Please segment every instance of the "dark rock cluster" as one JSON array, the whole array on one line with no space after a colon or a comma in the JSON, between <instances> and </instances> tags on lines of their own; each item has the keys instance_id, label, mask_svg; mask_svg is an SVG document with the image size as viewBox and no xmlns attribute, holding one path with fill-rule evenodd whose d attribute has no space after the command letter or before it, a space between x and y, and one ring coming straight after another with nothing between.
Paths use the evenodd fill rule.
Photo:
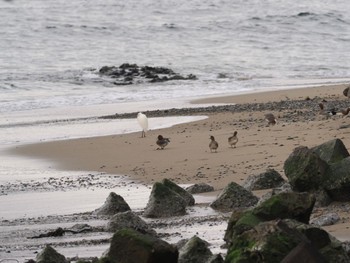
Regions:
<instances>
[{"instance_id":1,"label":"dark rock cluster","mask_svg":"<svg viewBox=\"0 0 350 263\"><path fill-rule=\"evenodd\" d=\"M197 79L196 76L191 74L187 76L183 76L175 72L171 69L163 67L141 66L134 64L124 63L118 67L114 66L104 66L99 70L99 74L113 78L116 81L112 82L116 85L129 85L134 83L147 82L153 83L158 82L163 82L173 80L193 80Z\"/></svg>"}]
</instances>

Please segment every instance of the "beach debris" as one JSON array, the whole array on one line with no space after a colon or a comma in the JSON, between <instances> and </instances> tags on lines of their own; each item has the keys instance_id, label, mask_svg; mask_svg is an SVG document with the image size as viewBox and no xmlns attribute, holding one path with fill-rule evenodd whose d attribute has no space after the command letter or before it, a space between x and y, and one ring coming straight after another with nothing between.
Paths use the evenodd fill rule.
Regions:
<instances>
[{"instance_id":1,"label":"beach debris","mask_svg":"<svg viewBox=\"0 0 350 263\"><path fill-rule=\"evenodd\" d=\"M146 133L148 130L148 119L146 115L141 112L140 111L137 115L137 120L139 124L142 129L142 133L141 138L142 138L146 137Z\"/></svg>"},{"instance_id":2,"label":"beach debris","mask_svg":"<svg viewBox=\"0 0 350 263\"><path fill-rule=\"evenodd\" d=\"M162 150L170 143L170 139L169 138L165 138L161 135L158 135L156 143L160 148L157 148L157 150L161 149Z\"/></svg>"},{"instance_id":3,"label":"beach debris","mask_svg":"<svg viewBox=\"0 0 350 263\"><path fill-rule=\"evenodd\" d=\"M281 186L285 181L284 179L276 170L272 169L267 169L266 171L257 175L251 175L244 181L242 186L248 190L251 191L258 190L275 188Z\"/></svg>"},{"instance_id":4,"label":"beach debris","mask_svg":"<svg viewBox=\"0 0 350 263\"><path fill-rule=\"evenodd\" d=\"M232 136L231 135L228 139L228 142L230 146L236 148L236 145L238 141L237 133L239 132L235 131Z\"/></svg>"},{"instance_id":5,"label":"beach debris","mask_svg":"<svg viewBox=\"0 0 350 263\"><path fill-rule=\"evenodd\" d=\"M197 183L199 184L194 184L186 188L185 190L191 194L195 194L202 193L210 192L214 191L214 187L208 184L204 183Z\"/></svg>"},{"instance_id":6,"label":"beach debris","mask_svg":"<svg viewBox=\"0 0 350 263\"><path fill-rule=\"evenodd\" d=\"M36 258L36 262L39 263L68 263L68 260L63 255L59 253L53 248L49 245L46 245L46 246L42 251L37 254Z\"/></svg>"},{"instance_id":7,"label":"beach debris","mask_svg":"<svg viewBox=\"0 0 350 263\"><path fill-rule=\"evenodd\" d=\"M210 141L211 139L209 146L211 152L217 152L217 150L219 146L217 140L216 142L214 136L210 136Z\"/></svg>"},{"instance_id":8,"label":"beach debris","mask_svg":"<svg viewBox=\"0 0 350 263\"><path fill-rule=\"evenodd\" d=\"M204 241L196 235L192 237L179 249L179 254L178 263L186 263L190 262L193 263L197 263L208 262L208 261L213 255L214 254L210 251L208 242Z\"/></svg>"},{"instance_id":9,"label":"beach debris","mask_svg":"<svg viewBox=\"0 0 350 263\"><path fill-rule=\"evenodd\" d=\"M117 213L131 210L129 206L126 202L123 197L113 192L111 192L102 206L94 211L93 212L94 215L104 215L111 216Z\"/></svg>"},{"instance_id":10,"label":"beach debris","mask_svg":"<svg viewBox=\"0 0 350 263\"><path fill-rule=\"evenodd\" d=\"M310 222L310 224L316 225L321 227L322 226L327 226L332 225L340 221L340 218L338 214L333 212L331 213L324 214L322 215L312 219Z\"/></svg>"},{"instance_id":11,"label":"beach debris","mask_svg":"<svg viewBox=\"0 0 350 263\"><path fill-rule=\"evenodd\" d=\"M157 262L178 263L178 251L176 247L170 244L165 241L151 235L147 234L143 234L135 230L129 228L120 230L113 235L109 249L105 252L103 257L101 258L101 262L136 262L140 263Z\"/></svg>"},{"instance_id":12,"label":"beach debris","mask_svg":"<svg viewBox=\"0 0 350 263\"><path fill-rule=\"evenodd\" d=\"M191 74L183 76L175 72L171 69L163 67L143 66L139 66L135 64L124 63L118 67L116 66L104 66L98 70L101 76L107 76L113 79L113 85L125 85L138 84L146 82L154 83L175 80L196 80L197 78L195 75Z\"/></svg>"},{"instance_id":13,"label":"beach debris","mask_svg":"<svg viewBox=\"0 0 350 263\"><path fill-rule=\"evenodd\" d=\"M67 233L76 234L84 233L93 231L93 229L90 225L86 224L77 224L73 226L71 227L73 228L64 229L60 227L59 227L53 231L50 231L46 233L41 234L36 236L30 237L27 239L33 239L49 237L60 237Z\"/></svg>"},{"instance_id":14,"label":"beach debris","mask_svg":"<svg viewBox=\"0 0 350 263\"><path fill-rule=\"evenodd\" d=\"M116 232L124 228L130 228L144 234L149 234L155 236L157 235L156 231L151 228L144 220L133 212L131 211L127 211L125 212L117 213L111 218L107 224L107 231L112 232Z\"/></svg>"},{"instance_id":15,"label":"beach debris","mask_svg":"<svg viewBox=\"0 0 350 263\"><path fill-rule=\"evenodd\" d=\"M246 190L245 188L234 182L229 183L212 203L210 203L210 207L217 210L226 211L231 211L236 208L245 208L253 206L259 201L258 197L254 196L251 191Z\"/></svg>"},{"instance_id":16,"label":"beach debris","mask_svg":"<svg viewBox=\"0 0 350 263\"><path fill-rule=\"evenodd\" d=\"M186 210L187 202L184 198L174 191L162 183L161 182L157 182L153 184L153 185L148 202L145 209L143 214L145 217L154 218L170 217L175 216L186 215Z\"/></svg>"}]
</instances>

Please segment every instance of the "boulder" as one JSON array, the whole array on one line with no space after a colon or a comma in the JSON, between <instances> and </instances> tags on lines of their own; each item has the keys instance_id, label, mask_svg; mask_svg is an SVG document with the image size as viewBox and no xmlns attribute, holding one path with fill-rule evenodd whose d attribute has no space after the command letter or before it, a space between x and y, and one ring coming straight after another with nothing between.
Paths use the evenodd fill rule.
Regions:
<instances>
[{"instance_id":1,"label":"boulder","mask_svg":"<svg viewBox=\"0 0 350 263\"><path fill-rule=\"evenodd\" d=\"M293 263L300 262L301 258L304 262L313 263L326 263L325 259L321 254L310 242L302 241L301 241L298 246L297 246L280 262L283 263Z\"/></svg>"},{"instance_id":2,"label":"boulder","mask_svg":"<svg viewBox=\"0 0 350 263\"><path fill-rule=\"evenodd\" d=\"M113 192L111 192L102 206L94 211L93 214L98 215L105 215L110 216L120 212L123 212L131 210L129 206L121 196Z\"/></svg>"},{"instance_id":3,"label":"boulder","mask_svg":"<svg viewBox=\"0 0 350 263\"><path fill-rule=\"evenodd\" d=\"M187 262L196 263L200 263L207 262L213 255L209 248L208 247L208 243L201 239L197 236L194 236L188 240L185 244L179 251L179 256L178 263L189 263Z\"/></svg>"},{"instance_id":4,"label":"boulder","mask_svg":"<svg viewBox=\"0 0 350 263\"><path fill-rule=\"evenodd\" d=\"M42 251L37 254L36 258L36 262L39 263L68 263L68 261L64 256L59 253L53 248L49 245L46 245L46 246Z\"/></svg>"},{"instance_id":5,"label":"boulder","mask_svg":"<svg viewBox=\"0 0 350 263\"><path fill-rule=\"evenodd\" d=\"M237 211L233 212L228 223L224 239L228 245L231 243L232 237L245 231L251 229L260 223L267 221L279 219L293 219L308 224L315 201L315 199L313 195L306 193L286 192L275 195L263 202L253 209L245 211Z\"/></svg>"},{"instance_id":6,"label":"boulder","mask_svg":"<svg viewBox=\"0 0 350 263\"><path fill-rule=\"evenodd\" d=\"M243 187L250 191L268 189L275 188L281 186L285 181L283 178L276 170L272 169L268 169L266 172L256 175L252 175L247 178L243 184Z\"/></svg>"},{"instance_id":7,"label":"boulder","mask_svg":"<svg viewBox=\"0 0 350 263\"><path fill-rule=\"evenodd\" d=\"M339 215L336 213L328 213L323 215L322 215L312 219L310 223L317 226L327 226L332 225L338 222L340 219Z\"/></svg>"},{"instance_id":8,"label":"boulder","mask_svg":"<svg viewBox=\"0 0 350 263\"><path fill-rule=\"evenodd\" d=\"M214 187L205 183L198 183L200 184L195 184L190 186L186 188L186 192L187 190L190 194L194 194L210 192L214 191Z\"/></svg>"},{"instance_id":9,"label":"boulder","mask_svg":"<svg viewBox=\"0 0 350 263\"><path fill-rule=\"evenodd\" d=\"M186 213L186 209L187 203L184 198L177 193L170 189L170 188L159 182L156 182L153 186L151 192L147 205L144 212L144 216L151 218L156 218L176 216L185 215Z\"/></svg>"},{"instance_id":10,"label":"boulder","mask_svg":"<svg viewBox=\"0 0 350 263\"><path fill-rule=\"evenodd\" d=\"M151 235L141 233L132 229L122 229L115 233L112 238L111 242L110 247L106 252L100 262L108 262L115 263L113 262L124 263L142 263L159 262L178 263L178 251L176 247L171 245L164 241Z\"/></svg>"},{"instance_id":11,"label":"boulder","mask_svg":"<svg viewBox=\"0 0 350 263\"><path fill-rule=\"evenodd\" d=\"M331 164L330 169L330 173L327 180L324 185L324 189L325 189L332 200L337 201L350 201L350 156L338 162Z\"/></svg>"},{"instance_id":12,"label":"boulder","mask_svg":"<svg viewBox=\"0 0 350 263\"><path fill-rule=\"evenodd\" d=\"M319 157L316 153L304 146L301 146L294 149L294 150L287 159L284 164L284 168L285 174L288 178L293 190L301 192L308 191L314 191L322 188L324 183L327 178L327 169L329 168L328 164Z\"/></svg>"},{"instance_id":13,"label":"boulder","mask_svg":"<svg viewBox=\"0 0 350 263\"><path fill-rule=\"evenodd\" d=\"M192 206L195 204L195 200L193 196L191 194L181 187L168 179L163 179L162 182L163 185L169 188L178 194L182 197L183 197L186 202L188 206Z\"/></svg>"},{"instance_id":14,"label":"boulder","mask_svg":"<svg viewBox=\"0 0 350 263\"><path fill-rule=\"evenodd\" d=\"M234 236L231 241L231 246L229 247L225 262L231 263L236 262L278 262L297 262L295 261L287 261L289 255L294 249L304 242L311 245L313 251L303 251L312 259L324 259L324 261L315 261L318 262L349 262L350 259L341 245L341 243L322 229L301 223L297 221L289 219L278 219L259 223L252 228L242 232Z\"/></svg>"},{"instance_id":15,"label":"boulder","mask_svg":"<svg viewBox=\"0 0 350 263\"><path fill-rule=\"evenodd\" d=\"M157 235L156 231L151 228L144 220L131 211L127 211L125 212L116 214L111 218L107 224L107 231L112 232L116 232L119 230L126 228L130 228L140 232L141 233L145 234L149 234L155 236Z\"/></svg>"},{"instance_id":16,"label":"boulder","mask_svg":"<svg viewBox=\"0 0 350 263\"><path fill-rule=\"evenodd\" d=\"M265 221L271 220L279 218L282 219L287 218L294 219L305 224L309 223L309 220L316 200L314 195L304 192L305 193L289 192L285 192L273 196L269 199L259 205L252 210L254 215L261 219Z\"/></svg>"},{"instance_id":17,"label":"boulder","mask_svg":"<svg viewBox=\"0 0 350 263\"><path fill-rule=\"evenodd\" d=\"M292 192L291 186L288 182L284 182L282 185L276 188L274 188L270 191L261 196L259 200L258 205L275 195L279 193L286 192Z\"/></svg>"},{"instance_id":18,"label":"boulder","mask_svg":"<svg viewBox=\"0 0 350 263\"><path fill-rule=\"evenodd\" d=\"M254 196L252 193L241 186L234 182L232 182L226 186L216 199L209 205L214 209L215 209L223 211L231 211L235 208L243 208L250 207L254 205L259 201L258 197Z\"/></svg>"},{"instance_id":19,"label":"boulder","mask_svg":"<svg viewBox=\"0 0 350 263\"><path fill-rule=\"evenodd\" d=\"M318 155L321 159L329 164L338 162L349 156L349 153L341 139L334 139L329 141L315 147L311 148L311 152L312 151Z\"/></svg>"}]
</instances>

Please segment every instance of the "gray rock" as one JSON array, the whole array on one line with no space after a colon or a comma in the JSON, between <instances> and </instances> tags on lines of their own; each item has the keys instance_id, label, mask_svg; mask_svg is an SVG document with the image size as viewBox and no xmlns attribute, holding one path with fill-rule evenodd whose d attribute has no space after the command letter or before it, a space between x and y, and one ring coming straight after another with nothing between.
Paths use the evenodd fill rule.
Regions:
<instances>
[{"instance_id":1,"label":"gray rock","mask_svg":"<svg viewBox=\"0 0 350 263\"><path fill-rule=\"evenodd\" d=\"M188 206L191 206L195 204L195 200L193 196L191 194L181 187L168 179L163 179L161 183L165 186L169 188L181 196L186 202Z\"/></svg>"},{"instance_id":2,"label":"gray rock","mask_svg":"<svg viewBox=\"0 0 350 263\"><path fill-rule=\"evenodd\" d=\"M219 254L215 254L209 258L206 263L223 263L224 261L223 257Z\"/></svg>"},{"instance_id":3,"label":"gray rock","mask_svg":"<svg viewBox=\"0 0 350 263\"><path fill-rule=\"evenodd\" d=\"M342 160L350 155L344 144L340 139L334 139L329 141L315 147L311 148L311 150L317 154L321 159L330 164L331 163L335 163Z\"/></svg>"},{"instance_id":4,"label":"gray rock","mask_svg":"<svg viewBox=\"0 0 350 263\"><path fill-rule=\"evenodd\" d=\"M294 150L287 159L284 164L284 168L285 174L289 180L293 190L301 192L308 191L315 191L322 188L324 183L327 178L326 172L329 167L327 163L320 158L317 154L306 147L301 146L294 149Z\"/></svg>"},{"instance_id":5,"label":"gray rock","mask_svg":"<svg viewBox=\"0 0 350 263\"><path fill-rule=\"evenodd\" d=\"M214 191L214 187L205 183L198 183L200 184L195 184L190 186L186 188L186 192L187 191L192 194L203 193L210 192Z\"/></svg>"},{"instance_id":6,"label":"gray rock","mask_svg":"<svg viewBox=\"0 0 350 263\"><path fill-rule=\"evenodd\" d=\"M112 232L116 232L119 230L126 228L130 228L140 232L144 234L149 234L155 236L157 235L156 231L151 228L145 221L133 212L131 211L128 211L116 214L111 218L107 224L107 231Z\"/></svg>"},{"instance_id":7,"label":"gray rock","mask_svg":"<svg viewBox=\"0 0 350 263\"><path fill-rule=\"evenodd\" d=\"M208 247L208 243L197 236L193 236L193 237L189 239L187 243L179 250L179 256L178 263L200 263L207 262L213 255L209 248Z\"/></svg>"},{"instance_id":8,"label":"gray rock","mask_svg":"<svg viewBox=\"0 0 350 263\"><path fill-rule=\"evenodd\" d=\"M36 262L39 263L68 263L68 261L64 256L59 253L53 248L49 245L47 245L41 252L37 254L36 258Z\"/></svg>"},{"instance_id":9,"label":"gray rock","mask_svg":"<svg viewBox=\"0 0 350 263\"><path fill-rule=\"evenodd\" d=\"M326 181L325 180L324 188L333 201L350 201L350 156L338 162L331 164L330 168L330 172Z\"/></svg>"},{"instance_id":10,"label":"gray rock","mask_svg":"<svg viewBox=\"0 0 350 263\"><path fill-rule=\"evenodd\" d=\"M184 198L163 184L158 182L156 182L153 186L147 205L144 212L144 217L154 218L158 218L175 216L186 215L186 209L187 203Z\"/></svg>"},{"instance_id":11,"label":"gray rock","mask_svg":"<svg viewBox=\"0 0 350 263\"><path fill-rule=\"evenodd\" d=\"M178 263L178 252L177 248L158 238L151 235L141 233L132 229L122 229L113 235L109 249L106 252L100 262L136 263L164 262L171 263Z\"/></svg>"},{"instance_id":12,"label":"gray rock","mask_svg":"<svg viewBox=\"0 0 350 263\"><path fill-rule=\"evenodd\" d=\"M235 208L245 208L253 206L257 203L259 199L255 196L252 193L241 186L234 182L232 182L226 186L216 199L209 205L214 209L225 211L229 211Z\"/></svg>"},{"instance_id":13,"label":"gray rock","mask_svg":"<svg viewBox=\"0 0 350 263\"><path fill-rule=\"evenodd\" d=\"M276 170L272 169L268 169L266 172L256 175L252 175L247 178L243 184L243 187L250 191L268 189L275 188L281 186L285 181L283 178Z\"/></svg>"},{"instance_id":14,"label":"gray rock","mask_svg":"<svg viewBox=\"0 0 350 263\"><path fill-rule=\"evenodd\" d=\"M106 215L110 216L120 212L123 212L131 210L129 206L121 196L113 192L111 192L102 206L94 211L93 214L98 215Z\"/></svg>"},{"instance_id":15,"label":"gray rock","mask_svg":"<svg viewBox=\"0 0 350 263\"><path fill-rule=\"evenodd\" d=\"M311 224L319 226L327 226L332 225L338 222L340 219L339 215L336 213L328 213L315 218L310 221Z\"/></svg>"},{"instance_id":16,"label":"gray rock","mask_svg":"<svg viewBox=\"0 0 350 263\"><path fill-rule=\"evenodd\" d=\"M270 191L261 196L257 205L259 205L263 202L275 195L280 193L287 192L292 192L292 190L290 185L287 181L280 186L281 187L274 188Z\"/></svg>"}]
</instances>

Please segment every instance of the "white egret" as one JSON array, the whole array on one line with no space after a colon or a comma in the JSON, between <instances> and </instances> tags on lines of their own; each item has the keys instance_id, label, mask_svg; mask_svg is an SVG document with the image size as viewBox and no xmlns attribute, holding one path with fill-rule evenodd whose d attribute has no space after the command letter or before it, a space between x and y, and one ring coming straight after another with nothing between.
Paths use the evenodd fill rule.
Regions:
<instances>
[{"instance_id":1,"label":"white egret","mask_svg":"<svg viewBox=\"0 0 350 263\"><path fill-rule=\"evenodd\" d=\"M137 120L142 129L142 134L141 138L146 137L146 133L148 130L148 119L146 115L140 112L139 112L137 116Z\"/></svg>"}]
</instances>

